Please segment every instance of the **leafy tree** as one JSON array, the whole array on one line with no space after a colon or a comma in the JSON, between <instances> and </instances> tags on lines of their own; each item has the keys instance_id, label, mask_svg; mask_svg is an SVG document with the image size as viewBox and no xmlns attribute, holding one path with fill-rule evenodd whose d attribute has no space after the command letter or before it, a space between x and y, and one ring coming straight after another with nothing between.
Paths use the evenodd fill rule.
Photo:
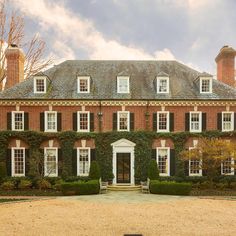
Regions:
<instances>
[{"instance_id":1,"label":"leafy tree","mask_svg":"<svg viewBox=\"0 0 236 236\"><path fill-rule=\"evenodd\" d=\"M214 178L218 176L220 174L221 166L224 163L230 159L231 161L231 158L235 159L236 155L236 146L234 143L224 139L214 138L208 139L210 138L203 138L199 140L199 141L195 148L194 148L190 150L185 150L180 153L180 158L185 161L194 160L200 161L199 162L199 166L195 166L196 170L200 170L201 169L211 183L213 182ZM235 165L232 161L232 164L230 160L227 164L229 168L234 167L235 167Z\"/></svg>"},{"instance_id":2,"label":"leafy tree","mask_svg":"<svg viewBox=\"0 0 236 236\"><path fill-rule=\"evenodd\" d=\"M99 165L98 165L97 161L92 161L90 167L89 174L89 178L92 179L99 179L101 178L101 174Z\"/></svg>"},{"instance_id":3,"label":"leafy tree","mask_svg":"<svg viewBox=\"0 0 236 236\"><path fill-rule=\"evenodd\" d=\"M148 178L151 180L155 180L159 179L159 168L158 168L156 160L152 159L149 163L148 168Z\"/></svg>"}]
</instances>

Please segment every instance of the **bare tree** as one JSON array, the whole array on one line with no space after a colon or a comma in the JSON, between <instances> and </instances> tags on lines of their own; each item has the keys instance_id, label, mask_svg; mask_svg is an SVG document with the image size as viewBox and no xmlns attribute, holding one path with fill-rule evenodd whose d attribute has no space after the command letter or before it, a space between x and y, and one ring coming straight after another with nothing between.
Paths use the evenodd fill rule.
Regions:
<instances>
[{"instance_id":1,"label":"bare tree","mask_svg":"<svg viewBox=\"0 0 236 236\"><path fill-rule=\"evenodd\" d=\"M22 15L15 11L8 14L6 1L1 1L0 6L0 84L6 76L5 70L6 66L5 50L11 45L14 44L18 45L20 47L24 48L26 52L25 57L26 62L24 70L25 74L25 79L28 79L31 75L35 74L45 68L52 64L52 58L48 59L43 59L44 53L45 53L46 45L44 41L37 35L33 36L33 38L27 42L25 41L24 28L24 19Z\"/></svg>"}]
</instances>

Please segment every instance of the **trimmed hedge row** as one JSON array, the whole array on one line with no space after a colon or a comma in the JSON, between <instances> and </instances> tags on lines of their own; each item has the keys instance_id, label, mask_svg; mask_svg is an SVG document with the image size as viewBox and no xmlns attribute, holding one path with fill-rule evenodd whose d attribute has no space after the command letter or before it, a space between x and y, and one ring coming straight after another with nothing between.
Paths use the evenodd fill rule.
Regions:
<instances>
[{"instance_id":1,"label":"trimmed hedge row","mask_svg":"<svg viewBox=\"0 0 236 236\"><path fill-rule=\"evenodd\" d=\"M186 182L179 183L171 181L162 181L162 182L155 180L151 180L150 183L150 192L154 194L160 194L177 195L189 195L192 187L191 183L184 183Z\"/></svg>"},{"instance_id":2,"label":"trimmed hedge row","mask_svg":"<svg viewBox=\"0 0 236 236\"><path fill-rule=\"evenodd\" d=\"M99 181L97 180L90 180L86 182L85 181L69 182L65 182L61 184L61 190L64 196L65 195L85 195L98 194L100 189Z\"/></svg>"}]
</instances>

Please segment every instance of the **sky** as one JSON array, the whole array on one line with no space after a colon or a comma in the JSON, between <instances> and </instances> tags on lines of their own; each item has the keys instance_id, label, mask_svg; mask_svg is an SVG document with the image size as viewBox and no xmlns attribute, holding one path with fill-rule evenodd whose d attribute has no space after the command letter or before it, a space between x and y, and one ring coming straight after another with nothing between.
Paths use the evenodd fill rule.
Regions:
<instances>
[{"instance_id":1,"label":"sky","mask_svg":"<svg viewBox=\"0 0 236 236\"><path fill-rule=\"evenodd\" d=\"M53 56L56 64L65 60L76 59L121 60L176 60L200 71L205 71L215 75L216 71L215 58L222 46L227 45L236 48L236 30L235 26L236 18L236 0L9 0L10 7L24 15L25 21L25 31L26 37L31 38L34 34L38 34L47 44L47 56Z\"/></svg>"}]
</instances>

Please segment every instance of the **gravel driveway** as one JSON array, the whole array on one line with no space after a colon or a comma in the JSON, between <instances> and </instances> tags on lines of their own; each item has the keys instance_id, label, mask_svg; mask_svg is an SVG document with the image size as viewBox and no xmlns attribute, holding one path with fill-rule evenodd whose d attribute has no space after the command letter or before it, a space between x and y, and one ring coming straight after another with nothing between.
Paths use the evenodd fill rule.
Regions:
<instances>
[{"instance_id":1,"label":"gravel driveway","mask_svg":"<svg viewBox=\"0 0 236 236\"><path fill-rule=\"evenodd\" d=\"M24 202L0 205L0 235L25 235L58 235L77 235L86 236L100 235L104 236L108 235L115 236L134 233L142 234L146 236L171 235L205 235L222 235L236 235L236 201L204 199L200 199L196 197L161 196L148 194L130 193L118 193L120 192L91 196L62 197L47 200L28 202Z\"/></svg>"}]
</instances>

